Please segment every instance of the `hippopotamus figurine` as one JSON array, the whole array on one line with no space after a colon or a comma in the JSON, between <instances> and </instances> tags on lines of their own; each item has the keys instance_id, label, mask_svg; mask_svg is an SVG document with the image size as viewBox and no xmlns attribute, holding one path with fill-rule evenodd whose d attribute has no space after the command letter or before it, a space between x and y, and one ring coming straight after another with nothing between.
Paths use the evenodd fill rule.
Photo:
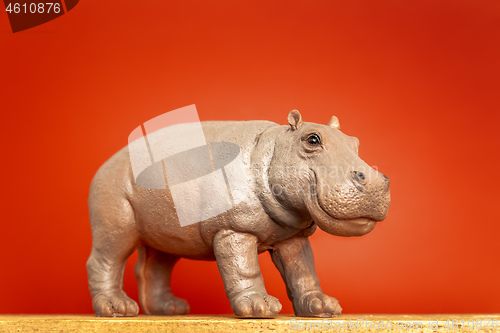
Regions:
<instances>
[{"instance_id":1,"label":"hippopotamus figurine","mask_svg":"<svg viewBox=\"0 0 500 333\"><path fill-rule=\"evenodd\" d=\"M385 219L390 202L389 181L387 177L367 165L358 155L359 142L357 138L346 135L339 130L339 120L333 116L327 125L303 122L301 115L296 109L288 114L288 126L266 121L210 121L201 123L207 142L229 142L240 146L249 191L244 200L228 211L200 222L184 226L179 225L170 190L145 189L137 185L133 176L128 146L122 149L103 164L92 180L89 197L89 207L93 241L91 253L87 263L88 281L96 316L136 316L139 311L138 305L123 292L122 285L124 268L127 258L138 248L139 257L135 270L139 288L139 300L145 315L176 315L187 314L190 308L187 301L174 296L170 287L172 269L180 258L216 261L232 309L237 317L276 317L282 308L279 300L266 292L258 261L258 254L268 251L285 282L295 315L310 317L330 317L340 315L342 310L337 300L323 293L316 274L309 239L317 227L335 236L361 236L372 231L378 222Z\"/></svg>"}]
</instances>

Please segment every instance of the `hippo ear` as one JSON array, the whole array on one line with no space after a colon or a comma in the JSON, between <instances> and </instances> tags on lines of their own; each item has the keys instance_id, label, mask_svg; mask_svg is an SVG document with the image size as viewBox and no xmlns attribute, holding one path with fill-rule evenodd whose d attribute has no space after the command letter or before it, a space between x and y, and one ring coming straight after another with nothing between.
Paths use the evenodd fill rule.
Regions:
<instances>
[{"instance_id":1,"label":"hippo ear","mask_svg":"<svg viewBox=\"0 0 500 333\"><path fill-rule=\"evenodd\" d=\"M329 126L338 130L340 130L340 125L339 120L336 116L332 116L328 124L328 126Z\"/></svg>"},{"instance_id":2,"label":"hippo ear","mask_svg":"<svg viewBox=\"0 0 500 333\"><path fill-rule=\"evenodd\" d=\"M293 131L294 130L299 129L303 124L301 115L299 111L297 110L291 110L288 116L288 121Z\"/></svg>"}]
</instances>

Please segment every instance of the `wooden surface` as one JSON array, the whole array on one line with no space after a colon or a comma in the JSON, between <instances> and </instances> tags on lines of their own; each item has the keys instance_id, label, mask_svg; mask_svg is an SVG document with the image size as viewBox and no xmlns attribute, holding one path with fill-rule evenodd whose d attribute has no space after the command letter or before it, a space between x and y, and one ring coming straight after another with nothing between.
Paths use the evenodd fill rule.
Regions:
<instances>
[{"instance_id":1,"label":"wooden surface","mask_svg":"<svg viewBox=\"0 0 500 333\"><path fill-rule=\"evenodd\" d=\"M285 316L280 316L275 319L238 319L233 316L173 316L169 317L145 316L122 318L97 318L91 315L0 315L0 332L162 332L220 332L294 332L381 332L388 331L409 332L500 332L500 314L476 314L464 315L448 314L434 315L343 315L337 318L323 319L316 319ZM477 327L480 319L482 328ZM446 327L448 318L450 327ZM457 323L453 324L455 318Z\"/></svg>"}]
</instances>

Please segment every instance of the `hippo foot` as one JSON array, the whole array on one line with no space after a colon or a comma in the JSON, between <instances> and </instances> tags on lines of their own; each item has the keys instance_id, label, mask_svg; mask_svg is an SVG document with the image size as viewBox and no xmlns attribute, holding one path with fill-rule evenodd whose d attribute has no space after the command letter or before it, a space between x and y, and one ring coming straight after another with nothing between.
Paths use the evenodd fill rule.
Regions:
<instances>
[{"instance_id":1,"label":"hippo foot","mask_svg":"<svg viewBox=\"0 0 500 333\"><path fill-rule=\"evenodd\" d=\"M139 308L136 302L131 299L122 292L113 292L111 293L99 294L93 297L93 308L95 312L98 317L105 316L103 317L120 316L135 316L139 313Z\"/></svg>"},{"instance_id":2,"label":"hippo foot","mask_svg":"<svg viewBox=\"0 0 500 333\"><path fill-rule=\"evenodd\" d=\"M265 292L258 292L251 290L244 290L234 297L231 302L232 308L236 316L244 318L269 318L276 317L281 310L282 306L278 299L269 295Z\"/></svg>"},{"instance_id":3,"label":"hippo foot","mask_svg":"<svg viewBox=\"0 0 500 333\"><path fill-rule=\"evenodd\" d=\"M184 315L190 312L190 308L189 304L186 300L179 298L175 297L171 292L167 297L164 297L160 300L152 303L145 312L150 315Z\"/></svg>"},{"instance_id":4,"label":"hippo foot","mask_svg":"<svg viewBox=\"0 0 500 333\"><path fill-rule=\"evenodd\" d=\"M296 316L313 317L333 317L341 315L342 310L337 299L324 294L320 292L312 292L314 293L309 293L297 298L297 300L294 304L294 311Z\"/></svg>"}]
</instances>

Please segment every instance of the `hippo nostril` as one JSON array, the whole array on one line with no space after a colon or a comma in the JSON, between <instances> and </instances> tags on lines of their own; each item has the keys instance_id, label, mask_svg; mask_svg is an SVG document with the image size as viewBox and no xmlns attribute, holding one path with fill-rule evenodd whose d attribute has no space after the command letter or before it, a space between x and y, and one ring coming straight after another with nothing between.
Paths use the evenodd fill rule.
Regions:
<instances>
[{"instance_id":1,"label":"hippo nostril","mask_svg":"<svg viewBox=\"0 0 500 333\"><path fill-rule=\"evenodd\" d=\"M364 182L366 178L366 177L363 172L357 171L353 171L353 178L357 181L362 183L363 185L364 183Z\"/></svg>"},{"instance_id":2,"label":"hippo nostril","mask_svg":"<svg viewBox=\"0 0 500 333\"><path fill-rule=\"evenodd\" d=\"M357 171L355 171L354 174L361 180L365 180L365 176L364 173Z\"/></svg>"}]
</instances>

